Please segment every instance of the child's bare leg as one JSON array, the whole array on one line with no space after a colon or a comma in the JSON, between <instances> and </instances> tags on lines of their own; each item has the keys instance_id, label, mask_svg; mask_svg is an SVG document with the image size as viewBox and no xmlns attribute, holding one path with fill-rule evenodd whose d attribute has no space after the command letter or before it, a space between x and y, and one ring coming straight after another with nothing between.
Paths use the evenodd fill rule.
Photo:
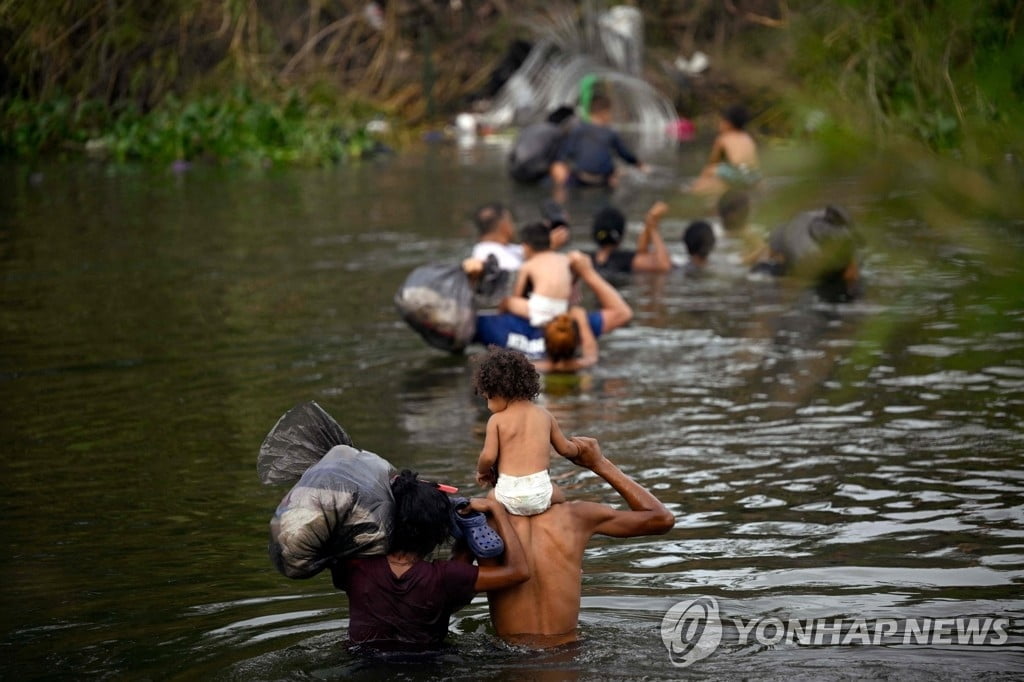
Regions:
<instances>
[{"instance_id":1,"label":"child's bare leg","mask_svg":"<svg viewBox=\"0 0 1024 682\"><path fill-rule=\"evenodd\" d=\"M566 501L566 498L563 490L558 486L552 483L552 492L551 503L552 505L562 503Z\"/></svg>"},{"instance_id":2,"label":"child's bare leg","mask_svg":"<svg viewBox=\"0 0 1024 682\"><path fill-rule=\"evenodd\" d=\"M713 164L705 167L700 175L692 184L689 189L690 193L703 195L712 194L719 194L724 192L728 188L725 184L716 174L716 168Z\"/></svg>"}]
</instances>

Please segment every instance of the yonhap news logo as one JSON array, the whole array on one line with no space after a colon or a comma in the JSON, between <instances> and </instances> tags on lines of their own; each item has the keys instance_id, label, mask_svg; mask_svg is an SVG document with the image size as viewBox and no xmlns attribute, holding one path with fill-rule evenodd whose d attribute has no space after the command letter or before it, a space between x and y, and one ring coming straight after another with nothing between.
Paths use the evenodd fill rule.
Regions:
<instances>
[{"instance_id":1,"label":"yonhap news logo","mask_svg":"<svg viewBox=\"0 0 1024 682\"><path fill-rule=\"evenodd\" d=\"M694 600L679 602L672 606L664 615L661 628L662 639L668 650L671 663L679 667L687 666L710 655L718 648L722 638L722 631L717 600L711 597L702 597Z\"/></svg>"},{"instance_id":2,"label":"yonhap news logo","mask_svg":"<svg viewBox=\"0 0 1024 682\"><path fill-rule=\"evenodd\" d=\"M1010 619L997 617L909 618L905 619L883 618L874 619L852 618L781 618L773 617L746 619L721 617L718 601L712 597L701 597L696 599L678 602L668 609L662 620L661 635L673 666L686 667L713 654L726 639L730 645L756 644L770 647L785 643L808 646L907 645L976 645L996 646L1008 643Z\"/></svg>"}]
</instances>

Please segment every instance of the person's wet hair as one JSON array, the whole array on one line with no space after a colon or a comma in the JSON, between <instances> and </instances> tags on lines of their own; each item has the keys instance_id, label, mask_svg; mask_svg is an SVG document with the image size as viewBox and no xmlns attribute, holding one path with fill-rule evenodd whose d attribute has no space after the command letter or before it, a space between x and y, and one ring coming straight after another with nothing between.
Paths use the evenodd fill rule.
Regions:
<instances>
[{"instance_id":1,"label":"person's wet hair","mask_svg":"<svg viewBox=\"0 0 1024 682\"><path fill-rule=\"evenodd\" d=\"M474 371L474 387L477 393L485 398L492 397L510 400L533 400L540 392L540 382L539 375L532 363L522 352L510 349L492 348L477 364Z\"/></svg>"},{"instance_id":2,"label":"person's wet hair","mask_svg":"<svg viewBox=\"0 0 1024 682\"><path fill-rule=\"evenodd\" d=\"M508 209L502 202L490 202L478 208L474 213L473 220L480 235L484 235L493 231Z\"/></svg>"},{"instance_id":3,"label":"person's wet hair","mask_svg":"<svg viewBox=\"0 0 1024 682\"><path fill-rule=\"evenodd\" d=\"M448 495L431 483L420 481L416 473L405 468L391 483L394 504L391 529L388 541L388 552L410 552L425 556L450 538L451 504Z\"/></svg>"},{"instance_id":4,"label":"person's wet hair","mask_svg":"<svg viewBox=\"0 0 1024 682\"><path fill-rule=\"evenodd\" d=\"M520 242L536 252L546 251L550 249L550 230L543 222L531 222L522 227L519 234Z\"/></svg>"},{"instance_id":5,"label":"person's wet hair","mask_svg":"<svg viewBox=\"0 0 1024 682\"><path fill-rule=\"evenodd\" d=\"M750 206L749 195L745 192L734 189L729 189L719 199L717 203L717 212L722 221L723 227L726 231L732 231L740 229L745 226L749 218Z\"/></svg>"},{"instance_id":6,"label":"person's wet hair","mask_svg":"<svg viewBox=\"0 0 1024 682\"><path fill-rule=\"evenodd\" d=\"M544 328L544 336L546 353L551 361L556 362L570 359L574 357L580 341L578 323L571 315L564 313L552 319Z\"/></svg>"},{"instance_id":7,"label":"person's wet hair","mask_svg":"<svg viewBox=\"0 0 1024 682\"><path fill-rule=\"evenodd\" d=\"M734 128L738 130L743 130L749 122L750 118L748 111L743 105L737 104L729 107L721 113L722 118L727 121Z\"/></svg>"},{"instance_id":8,"label":"person's wet hair","mask_svg":"<svg viewBox=\"0 0 1024 682\"><path fill-rule=\"evenodd\" d=\"M684 232L683 237L683 241L690 256L697 256L701 258L707 258L714 247L716 242L713 229L710 224L704 221L695 221L690 223Z\"/></svg>"},{"instance_id":9,"label":"person's wet hair","mask_svg":"<svg viewBox=\"0 0 1024 682\"><path fill-rule=\"evenodd\" d=\"M595 216L593 222L593 237L599 246L612 245L618 245L622 240L625 230L625 215L616 208L611 206L605 206Z\"/></svg>"}]
</instances>

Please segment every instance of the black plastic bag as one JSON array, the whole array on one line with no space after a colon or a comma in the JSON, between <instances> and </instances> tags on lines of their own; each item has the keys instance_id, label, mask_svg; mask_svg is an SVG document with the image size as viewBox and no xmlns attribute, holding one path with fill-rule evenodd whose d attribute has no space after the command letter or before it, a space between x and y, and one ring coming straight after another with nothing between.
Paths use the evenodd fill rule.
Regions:
<instances>
[{"instance_id":1,"label":"black plastic bag","mask_svg":"<svg viewBox=\"0 0 1024 682\"><path fill-rule=\"evenodd\" d=\"M300 478L307 469L316 463L336 445L353 445L352 440L341 426L315 402L311 401L296 406L282 416L264 439L257 459L257 470L261 481L265 484L291 483Z\"/></svg>"},{"instance_id":2,"label":"black plastic bag","mask_svg":"<svg viewBox=\"0 0 1024 682\"><path fill-rule=\"evenodd\" d=\"M280 503L271 521L269 553L274 566L286 577L300 579L312 577L337 560L342 558L380 555L386 553L388 536L391 528L394 501L390 485L395 469L387 461L375 454L346 445L337 445L305 472Z\"/></svg>"},{"instance_id":3,"label":"black plastic bag","mask_svg":"<svg viewBox=\"0 0 1024 682\"><path fill-rule=\"evenodd\" d=\"M411 272L394 296L395 305L403 318L430 346L450 352L461 352L472 340L475 333L476 313L473 289L460 263L452 264L432 263L418 267Z\"/></svg>"},{"instance_id":4,"label":"black plastic bag","mask_svg":"<svg viewBox=\"0 0 1024 682\"><path fill-rule=\"evenodd\" d=\"M499 265L496 257L492 253L484 262L484 270L473 288L474 298L474 304L477 310L492 308L497 308L500 302L506 297L512 295L516 276L515 271L503 270Z\"/></svg>"}]
</instances>

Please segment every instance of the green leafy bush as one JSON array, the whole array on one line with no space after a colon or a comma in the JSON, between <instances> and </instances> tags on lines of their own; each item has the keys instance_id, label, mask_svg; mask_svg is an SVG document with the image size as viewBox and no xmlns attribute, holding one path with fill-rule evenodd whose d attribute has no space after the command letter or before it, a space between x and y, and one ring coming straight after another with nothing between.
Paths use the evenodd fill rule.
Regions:
<instances>
[{"instance_id":1,"label":"green leafy bush","mask_svg":"<svg viewBox=\"0 0 1024 682\"><path fill-rule=\"evenodd\" d=\"M313 165L331 164L364 156L376 148L377 142L365 129L365 122L336 112L348 107L321 102L311 103L296 91L275 99L255 97L247 88L238 88L224 95L206 95L185 101L171 95L148 113L129 105L109 109L96 101L75 102L66 96L39 102L12 99L1 102L0 155L24 158L52 152L97 154L118 161L134 160L160 162L180 160L255 165L282 163Z\"/></svg>"}]
</instances>

